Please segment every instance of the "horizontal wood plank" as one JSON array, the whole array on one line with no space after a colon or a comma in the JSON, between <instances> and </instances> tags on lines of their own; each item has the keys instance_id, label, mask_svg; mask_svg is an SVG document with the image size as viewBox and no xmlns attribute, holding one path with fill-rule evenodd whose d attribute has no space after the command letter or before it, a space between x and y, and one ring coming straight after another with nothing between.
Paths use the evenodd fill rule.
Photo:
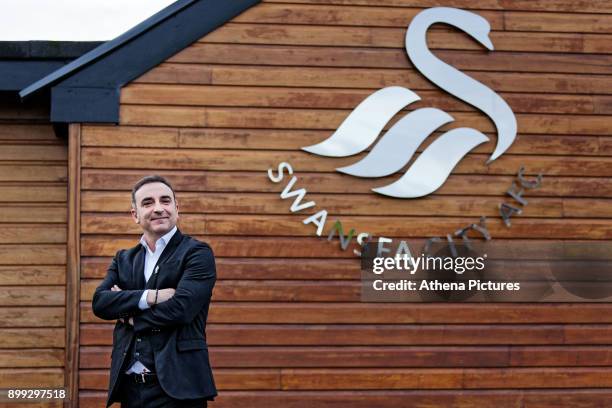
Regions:
<instances>
[{"instance_id":1,"label":"horizontal wood plank","mask_svg":"<svg viewBox=\"0 0 612 408\"><path fill-rule=\"evenodd\" d=\"M23 203L66 203L66 186L48 185L44 185L36 184L32 185L24 184L18 184L16 185L0 185L0 198L1 202L10 203L18 202ZM66 208L62 206L61 208Z\"/></svg>"},{"instance_id":2,"label":"horizontal wood plank","mask_svg":"<svg viewBox=\"0 0 612 408\"><path fill-rule=\"evenodd\" d=\"M359 279L359 259L337 259L333 260L323 259L307 259L303 258L293 259L289 258L279 259L273 259L267 258L263 260L255 258L223 258L216 255L215 260L216 272L219 280L230 279L284 279L288 280L297 279L316 279L323 280L346 279ZM93 258L81 258L81 278L90 279L99 279L105 276L111 260L109 257L97 257Z\"/></svg>"},{"instance_id":3,"label":"horizontal wood plank","mask_svg":"<svg viewBox=\"0 0 612 408\"><path fill-rule=\"evenodd\" d=\"M138 147L157 148L161 146L176 148L202 148L207 149L298 150L305 146L316 144L330 136L330 131L240 129L173 128L161 127L129 126L114 127L92 126L86 128L88 136L83 145L95 147ZM570 155L612 155L612 138L605 137L578 135L549 136L545 135L529 135L521 134L509 149L507 154ZM431 138L427 138L416 151L420 152L442 133L436 132ZM486 146L478 146L473 151L479 153L487 153L490 149ZM163 134L162 138L155 137L159 133ZM488 137L496 137L492 133Z\"/></svg>"},{"instance_id":4,"label":"horizontal wood plank","mask_svg":"<svg viewBox=\"0 0 612 408\"><path fill-rule=\"evenodd\" d=\"M207 242L214 250L217 257L276 258L306 258L329 259L341 259L346 258L357 261L358 256L349 250L342 251L337 240L330 244L326 238L316 237L284 237L280 236L270 237L261 236L254 239L250 237L200 236L194 238ZM490 259L505 260L509 259L538 260L550 260L561 259L563 245L559 245L560 241L530 239L527 246L524 240L496 238L486 244L486 251ZM83 256L114 256L118 250L132 247L138 244L140 236L136 235L131 237L98 235L86 237L82 238ZM409 239L403 237L390 237L398 240L405 240L410 247L417 250L421 250L429 237ZM585 248L597 246L598 241L572 240L566 243L581 245Z\"/></svg>"},{"instance_id":5,"label":"horizontal wood plank","mask_svg":"<svg viewBox=\"0 0 612 408\"><path fill-rule=\"evenodd\" d=\"M302 87L323 88L363 88L372 90L393 85L403 86L416 91L438 89L436 85L430 82L415 71L407 68L402 69L380 68L294 67L266 66L264 70L256 66L245 66L233 65L176 63L164 62L133 82L140 83L196 84L217 85L264 86ZM469 66L461 71L499 92L533 92L575 94L612 94L612 86L606 76L578 73L548 74L521 72L502 72L472 71Z\"/></svg>"},{"instance_id":6,"label":"horizontal wood plank","mask_svg":"<svg viewBox=\"0 0 612 408\"><path fill-rule=\"evenodd\" d=\"M349 47L323 47L305 46L293 47L282 45L258 45L234 44L230 47L224 44L207 44L197 43L179 52L166 61L176 63L255 65L317 67L402 68L410 68L405 49ZM605 54L571 54L512 52L497 51L489 54L486 50L463 51L457 50L442 50L435 52L441 59L460 70L518 72L565 73L608 74L612 73L612 69L609 65L612 60L612 56Z\"/></svg>"},{"instance_id":7,"label":"horizontal wood plank","mask_svg":"<svg viewBox=\"0 0 612 408\"><path fill-rule=\"evenodd\" d=\"M29 145L3 145L0 151L0 160L27 160L31 161L38 160L43 160L47 161L51 160L58 161L63 161L67 160L67 151L66 147L61 145L53 146L54 145L49 146L37 145L27 144Z\"/></svg>"},{"instance_id":8,"label":"horizontal wood plank","mask_svg":"<svg viewBox=\"0 0 612 408\"><path fill-rule=\"evenodd\" d=\"M45 306L47 307L0 307L0 327L14 328L21 327L63 327L65 323L65 307Z\"/></svg>"},{"instance_id":9,"label":"horizontal wood plank","mask_svg":"<svg viewBox=\"0 0 612 408\"><path fill-rule=\"evenodd\" d=\"M35 388L39 389L44 388L63 388L64 384L64 374L62 369L54 368L2 368L0 371L0 388Z\"/></svg>"},{"instance_id":10,"label":"horizontal wood plank","mask_svg":"<svg viewBox=\"0 0 612 408\"><path fill-rule=\"evenodd\" d=\"M4 244L0 246L0 257L3 265L65 265L66 261L66 245L40 245L30 244L26 245L22 244L18 245L14 244Z\"/></svg>"},{"instance_id":11,"label":"horizontal wood plank","mask_svg":"<svg viewBox=\"0 0 612 408\"><path fill-rule=\"evenodd\" d=\"M44 265L46 266L0 266L0 286L9 285L61 285L65 284L66 267L60 266Z\"/></svg>"},{"instance_id":12,"label":"horizontal wood plank","mask_svg":"<svg viewBox=\"0 0 612 408\"><path fill-rule=\"evenodd\" d=\"M3 403L3 408L59 408L63 407L64 401L58 399L56 400L47 401L41 402L7 402Z\"/></svg>"},{"instance_id":13,"label":"horizontal wood plank","mask_svg":"<svg viewBox=\"0 0 612 408\"><path fill-rule=\"evenodd\" d=\"M478 389L497 388L501 385L506 388L609 388L612 381L608 368L565 368L528 368L494 369L489 368L477 369L290 369L283 369L280 374L284 390L299 389L305 390L326 389L351 389L355 390L372 389Z\"/></svg>"},{"instance_id":14,"label":"horizontal wood plank","mask_svg":"<svg viewBox=\"0 0 612 408\"><path fill-rule=\"evenodd\" d=\"M370 195L352 195L348 201L344 195L334 195L308 194L306 201L315 201L316 205L334 214L359 215L408 215L487 216L491 217L499 216L498 204L505 199L501 197L481 198L465 197L429 197L413 202L410 207L398 200L389 199L373 200ZM222 213L253 214L277 214L284 215L289 213L290 200L283 200L276 194L181 193L179 197L180 212L184 214L195 213L207 214ZM583 210L584 206L590 209L588 216L612 215L611 203L606 200L584 199L569 200L565 210L565 200L554 198L530 198L529 203L529 212L525 211L524 217L559 217L564 214L569 217L574 217L573 212L585 215ZM82 192L82 211L100 213L117 212L126 214L128 193L120 192ZM313 214L319 210L312 207L299 212L305 214Z\"/></svg>"},{"instance_id":15,"label":"horizontal wood plank","mask_svg":"<svg viewBox=\"0 0 612 408\"><path fill-rule=\"evenodd\" d=\"M301 88L239 87L181 85L136 84L121 89L121 104L156 105L215 106L227 106L280 108L348 109L352 109L373 92L369 90L349 90L336 89L332 90ZM506 94L499 94L509 105L515 113L564 113L573 114L612 113L612 97L583 95L559 95L527 93L523 94ZM445 111L470 112L473 108L439 91L423 91L418 93L423 101L413 104L410 108L433 106ZM163 138L162 146L172 143L174 134L157 132L156 135ZM149 143L157 143L155 137Z\"/></svg>"},{"instance_id":16,"label":"horizontal wood plank","mask_svg":"<svg viewBox=\"0 0 612 408\"><path fill-rule=\"evenodd\" d=\"M335 130L344 120L351 111L345 110L282 109L246 108L214 108L143 105L121 105L121 124L143 126L167 126L237 128L261 128L320 129ZM599 115L566 115L542 114L538 115L516 114L517 120L521 124L522 132L534 134L562 134L612 135L612 131L607 126L609 118ZM494 126L483 114L463 112L456 113L450 112L462 126L472 127L484 132L495 132Z\"/></svg>"},{"instance_id":17,"label":"horizontal wood plank","mask_svg":"<svg viewBox=\"0 0 612 408\"><path fill-rule=\"evenodd\" d=\"M444 1L436 0L413 0L409 2L405 0L291 0L291 3L304 4L352 5L365 6L369 6L373 5L380 6L409 7L433 7L443 5L447 7L472 8L486 10L542 11L553 11L577 13L612 13L612 5L602 2L562 0L448 0ZM287 3L287 0L263 0L264 3Z\"/></svg>"},{"instance_id":18,"label":"horizontal wood plank","mask_svg":"<svg viewBox=\"0 0 612 408\"><path fill-rule=\"evenodd\" d=\"M374 7L372 3L367 7L343 7L324 3L315 5L263 4L249 10L232 20L235 22L280 24L319 24L361 26L406 27L414 17L421 9L412 8L417 4L408 4L412 7L395 8L396 4L386 7ZM603 14L518 12L510 10L502 12L492 11L478 11L478 14L487 19L493 30L503 28L510 31L595 32L611 32L612 21L609 15ZM472 2L469 7L474 7Z\"/></svg>"},{"instance_id":19,"label":"horizontal wood plank","mask_svg":"<svg viewBox=\"0 0 612 408\"><path fill-rule=\"evenodd\" d=\"M24 163L16 165L12 164L0 163L0 182L66 182L67 178L67 170L65 165L51 164L42 164ZM64 195L66 194L64 188Z\"/></svg>"},{"instance_id":20,"label":"horizontal wood plank","mask_svg":"<svg viewBox=\"0 0 612 408\"><path fill-rule=\"evenodd\" d=\"M338 284L343 281L357 281L361 280L360 259L356 257L352 259L324 259L292 258L232 258L216 257L215 262L218 282L227 281L227 284L237 283L234 281L272 281L279 280L287 282L304 280L310 282L316 282L323 287L328 282ZM563 264L567 267L575 265L577 269L582 261L573 261L530 260L526 261L516 260L516 254L510 253L498 260L488 253L487 268L498 276L511 277L515 280L520 280L525 282L537 280L544 276L550 276L552 267ZM107 269L111 262L111 257L82 258L81 267L81 278L100 280L106 276ZM421 249L418 243L412 248L415 253Z\"/></svg>"},{"instance_id":21,"label":"horizontal wood plank","mask_svg":"<svg viewBox=\"0 0 612 408\"><path fill-rule=\"evenodd\" d=\"M501 346L480 347L450 346L444 347L400 346L378 346L374 347L360 346L337 347L269 346L242 346L238 347L226 346L212 346L209 350L212 366L216 368L261 368L338 367L477 367L570 366L608 366L612 360L609 352L611 347L597 346ZM111 354L111 347L83 346L80 350L80 367L85 369L108 368Z\"/></svg>"},{"instance_id":22,"label":"horizontal wood plank","mask_svg":"<svg viewBox=\"0 0 612 408\"><path fill-rule=\"evenodd\" d=\"M221 280L216 283L214 291L214 301L219 302L313 302L357 302L361 301L366 284L358 281L350 281L274 280L252 281ZM539 300L543 291L547 291L544 300L548 302L570 302L585 301L584 298L570 293L559 284L552 285L542 282L543 279L530 281L528 277L522 279L516 276L515 270L510 265L496 272L500 277L495 280L509 280L505 276L510 275L513 281L520 281L521 291L510 298L505 297L497 302L533 302ZM395 295L391 298L397 301L420 303L426 301L427 297L437 299L436 295L432 293L421 293L414 291ZM101 284L100 280L83 280L81 284L81 301L92 301L95 289ZM22 299L10 299L6 304L44 304L45 300L30 301ZM488 301L482 294L473 294L471 301ZM591 283L592 287L605 285L609 291L612 285L607 283ZM138 289L131 286L118 285L123 289ZM593 303L598 300L602 302L606 299L594 299ZM545 277L552 276L548 273Z\"/></svg>"},{"instance_id":23,"label":"horizontal wood plank","mask_svg":"<svg viewBox=\"0 0 612 408\"><path fill-rule=\"evenodd\" d=\"M355 259L355 255L349 251L338 251L337 247L329 244L326 240L316 238L296 237L276 237L272 238L268 237L247 238L233 237L211 237L195 236L195 238L209 243L214 249L216 256L229 256L277 258L282 257L329 258L346 258ZM131 237L117 236L110 238L106 235L100 236L82 236L81 241L81 256L114 256L118 250L132 247L138 244L139 236L135 235Z\"/></svg>"},{"instance_id":24,"label":"horizontal wood plank","mask_svg":"<svg viewBox=\"0 0 612 408\"><path fill-rule=\"evenodd\" d=\"M560 13L547 13L541 18L537 17L542 13L526 12L528 13L514 12L504 12L504 26L505 30L514 31L540 31L573 32L579 31L586 32L591 32L608 33L612 32L612 15L608 14L592 14Z\"/></svg>"},{"instance_id":25,"label":"horizontal wood plank","mask_svg":"<svg viewBox=\"0 0 612 408\"><path fill-rule=\"evenodd\" d=\"M298 301L308 302L312 301L331 302L342 302L359 301L360 297L361 286L359 282L326 281L322 283L315 281L237 281L219 281L215 284L214 297L216 301L279 301L283 302ZM81 280L81 288L80 297L81 301L91 301L95 290L100 283L100 280ZM2 297L0 297L0 304L2 304Z\"/></svg>"},{"instance_id":26,"label":"horizontal wood plank","mask_svg":"<svg viewBox=\"0 0 612 408\"><path fill-rule=\"evenodd\" d=\"M184 216L186 231L190 234L268 236L312 236L317 234L317 226L311 223L304 224L309 215L235 215L231 217L207 214L199 216ZM612 239L612 225L606 219L534 219L517 216L512 219L512 228L507 228L500 218L489 220L487 227L491 235L496 238L555 239ZM414 238L445 236L477 221L469 218L447 217L443 218L429 217L398 217L382 216L378 217L352 216L341 216L341 220L346 231L353 227L357 233L365 232L376 236ZM83 214L82 219L82 234L121 234L130 233L136 234L140 231L127 216ZM328 234L334 223L334 218L330 218L321 231ZM195 225L187 220L196 220Z\"/></svg>"},{"instance_id":27,"label":"horizontal wood plank","mask_svg":"<svg viewBox=\"0 0 612 408\"><path fill-rule=\"evenodd\" d=\"M0 130L0 140L14 140L19 141L22 143L26 141L31 141L36 143L51 142L58 142L58 138L55 136L52 125L46 124L41 124L39 125L30 123L26 124L13 124L5 123Z\"/></svg>"},{"instance_id":28,"label":"horizontal wood plank","mask_svg":"<svg viewBox=\"0 0 612 408\"><path fill-rule=\"evenodd\" d=\"M609 315L612 304L565 304L561 303L555 304L546 303L534 304L452 304L452 315L449 315L449 304L434 304L378 303L376 309L366 303L336 303L332 305L324 303L284 302L216 302L212 301L209 317L210 323L292 324L434 324L438 323L453 324L487 323L494 324L525 324L532 323L549 324L572 323L611 323L612 319ZM83 322L91 322L92 316L90 302L83 302L81 306ZM94 318L97 323L101 320Z\"/></svg>"},{"instance_id":29,"label":"horizontal wood plank","mask_svg":"<svg viewBox=\"0 0 612 408\"><path fill-rule=\"evenodd\" d=\"M203 43L296 45L401 48L405 45L406 28L332 26L310 25L294 25L276 24L272 26L260 24L237 24L231 22L199 40ZM563 52L611 53L610 37L601 34L530 32L493 31L489 36L497 51ZM477 50L483 47L472 40L464 33L438 29L435 25L428 33L428 44L430 49L450 49Z\"/></svg>"},{"instance_id":30,"label":"horizontal wood plank","mask_svg":"<svg viewBox=\"0 0 612 408\"><path fill-rule=\"evenodd\" d=\"M65 286L33 286L4 286L0 292L0 306L61 306L65 305Z\"/></svg>"},{"instance_id":31,"label":"horizontal wood plank","mask_svg":"<svg viewBox=\"0 0 612 408\"><path fill-rule=\"evenodd\" d=\"M9 348L13 349L18 348L33 348L37 347L54 348L64 348L65 344L65 332L63 327L53 328L46 328L0 328L0 337L2 341L0 344L0 348Z\"/></svg>"},{"instance_id":32,"label":"horizontal wood plank","mask_svg":"<svg viewBox=\"0 0 612 408\"><path fill-rule=\"evenodd\" d=\"M28 203L17 206L13 205L5 205L2 212L0 214L0 223L66 223L66 210L64 206L54 206L50 204L44 205L32 205Z\"/></svg>"},{"instance_id":33,"label":"horizontal wood plank","mask_svg":"<svg viewBox=\"0 0 612 408\"><path fill-rule=\"evenodd\" d=\"M327 209L330 213L352 215L403 215L480 216L499 217L499 204L504 201L505 197L445 197L433 196L413 201L409 207L403 202L383 197L378 200L373 200L371 195L352 195L349 201L345 195L319 194L307 194L305 201L314 201L319 207ZM201 213L205 214L224 213L253 214L287 214L291 201L282 200L274 194L179 193L179 201L181 213ZM612 217L612 202L607 199L584 199L528 198L529 206L521 216L530 217ZM81 194L81 211L92 212L116 212L125 213L128 207L128 192L100 192L88 191ZM318 209L311 207L300 212L304 214L314 214Z\"/></svg>"},{"instance_id":34,"label":"horizontal wood plank","mask_svg":"<svg viewBox=\"0 0 612 408\"><path fill-rule=\"evenodd\" d=\"M607 369L597 368L523 368L501 369L486 368L480 369L420 369L414 368L409 370L401 369L357 369L252 369L248 370L234 369L215 369L215 381L219 390L280 389L287 390L350 389L354 390L373 389L476 389L498 388L495 386L503 381L505 388L524 388L528 386L532 388L608 388L610 381L606 375ZM81 389L102 390L108 388L108 372L100 370L82 370L79 377Z\"/></svg>"},{"instance_id":35,"label":"horizontal wood plank","mask_svg":"<svg viewBox=\"0 0 612 408\"><path fill-rule=\"evenodd\" d=\"M14 226L10 224L2 224L0 231L0 244L31 244L38 243L42 244L55 243L66 243L66 227L64 226L32 224L23 224L23 226Z\"/></svg>"},{"instance_id":36,"label":"horizontal wood plank","mask_svg":"<svg viewBox=\"0 0 612 408\"><path fill-rule=\"evenodd\" d=\"M207 327L207 343L212 346L373 346L453 346L457 345L476 346L525 345L559 346L580 345L609 345L612 326L605 324L559 324L555 325L547 324L487 324L471 325L445 324L441 325L367 324L224 324L210 323ZM112 324L90 324L93 320L86 317L82 323L81 346L108 346L112 344ZM82 307L82 311L88 313L86 307Z\"/></svg>"},{"instance_id":37,"label":"horizontal wood plank","mask_svg":"<svg viewBox=\"0 0 612 408\"><path fill-rule=\"evenodd\" d=\"M235 369L216 369L214 373L215 385L220 390L225 390L238 389L242 390L275 389L280 389L280 370L270 369L251 369L247 370ZM108 389L109 379L109 374L108 370L80 370L79 375L79 388L89 390L104 390Z\"/></svg>"},{"instance_id":38,"label":"horizontal wood plank","mask_svg":"<svg viewBox=\"0 0 612 408\"><path fill-rule=\"evenodd\" d=\"M270 182L266 175L258 171L254 172L196 171L167 170L162 172L172 183L181 198L182 191L213 192L238 192L242 193L265 192L279 193L279 186ZM612 179L608 178L548 176L539 188L526 192L526 196L576 197L591 197L608 198L612 197ZM515 177L509 176L483 175L455 175L451 174L445 184L433 194L465 195L470 194L485 196L498 196L508 190ZM371 194L371 180L351 177L340 173L322 173L300 172L297 179L310 193ZM82 190L91 190L130 191L132 186L147 173L141 170L115 169L83 169ZM380 183L391 182L393 178L380 178Z\"/></svg>"},{"instance_id":39,"label":"horizontal wood plank","mask_svg":"<svg viewBox=\"0 0 612 408\"><path fill-rule=\"evenodd\" d=\"M315 405L324 408L332 408L340 406L348 406L356 408L369 408L375 406L381 408L395 408L409 401L412 408L426 408L448 406L459 408L471 408L476 406L540 408L577 407L592 408L606 406L612 397L612 390L608 389L574 390L570 389L557 389L553 390L463 390L459 391L437 390L400 391L396 390L344 391L225 391L214 403L221 408L238 408L246 406L254 408L266 408L273 406L303 408ZM83 408L92 408L102 406L106 401L106 393L99 391L84 391L79 394L79 406Z\"/></svg>"},{"instance_id":40,"label":"horizontal wood plank","mask_svg":"<svg viewBox=\"0 0 612 408\"><path fill-rule=\"evenodd\" d=\"M260 177L270 183L266 173L268 169L276 170L280 163L289 162L298 177L300 172L333 172L335 168L352 164L358 161L361 157L341 158L326 158L314 156L305 152L283 151L217 150L197 149L175 149L169 150L89 147L82 150L83 167L104 168L146 169L171 170L260 171ZM514 175L523 165L528 175L539 174L565 176L612 177L612 157L537 156L506 155L487 165L488 155L478 154L469 154L453 169L453 174L473 174ZM380 179L372 182L372 188L382 186ZM395 180L403 173L398 173L391 177ZM355 180L355 177L347 177L346 180Z\"/></svg>"},{"instance_id":41,"label":"horizontal wood plank","mask_svg":"<svg viewBox=\"0 0 612 408\"><path fill-rule=\"evenodd\" d=\"M0 349L0 368L37 367L64 367L64 350L60 349L22 349L12 350Z\"/></svg>"},{"instance_id":42,"label":"horizontal wood plank","mask_svg":"<svg viewBox=\"0 0 612 408\"><path fill-rule=\"evenodd\" d=\"M142 146L143 140L146 140L147 145L159 147L179 147L179 132L177 128L130 127L122 126L114 126L94 125L84 124L82 127L81 146L126 146L138 147ZM124 95L126 90L132 87L128 85L122 89L121 95Z\"/></svg>"},{"instance_id":43,"label":"horizontal wood plank","mask_svg":"<svg viewBox=\"0 0 612 408\"><path fill-rule=\"evenodd\" d=\"M415 8L369 7L345 7L323 4L319 5L281 4L264 4L249 9L233 19L233 22L248 23L254 22L272 24L304 24L313 25L318 24L397 27L405 27L421 9ZM483 11L479 14L486 18L494 29L503 28L503 14L496 11Z\"/></svg>"}]
</instances>

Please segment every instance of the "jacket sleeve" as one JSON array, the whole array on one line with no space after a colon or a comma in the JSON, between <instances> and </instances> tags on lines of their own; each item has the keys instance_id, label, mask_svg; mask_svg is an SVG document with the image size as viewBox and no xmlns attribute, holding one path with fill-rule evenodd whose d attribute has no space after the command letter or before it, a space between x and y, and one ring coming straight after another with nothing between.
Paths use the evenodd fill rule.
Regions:
<instances>
[{"instance_id":1,"label":"jacket sleeve","mask_svg":"<svg viewBox=\"0 0 612 408\"><path fill-rule=\"evenodd\" d=\"M119 255L119 251L113 259L102 282L96 289L92 300L93 313L98 317L105 320L114 320L136 314L142 310L137 306L144 290L132 290L110 291L114 285L119 283L117 260Z\"/></svg>"},{"instance_id":2,"label":"jacket sleeve","mask_svg":"<svg viewBox=\"0 0 612 408\"><path fill-rule=\"evenodd\" d=\"M210 303L213 289L216 279L216 272L213 252L209 246L199 242L186 256L184 272L177 286L174 296L167 301L154 306L133 317L135 332L151 329L190 324L204 307Z\"/></svg>"}]
</instances>

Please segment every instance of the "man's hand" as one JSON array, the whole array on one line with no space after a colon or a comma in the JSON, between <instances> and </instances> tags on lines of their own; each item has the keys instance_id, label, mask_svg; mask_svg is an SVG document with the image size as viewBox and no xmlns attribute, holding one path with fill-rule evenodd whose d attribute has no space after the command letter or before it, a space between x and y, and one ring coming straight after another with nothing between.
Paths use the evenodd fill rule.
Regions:
<instances>
[{"instance_id":1,"label":"man's hand","mask_svg":"<svg viewBox=\"0 0 612 408\"><path fill-rule=\"evenodd\" d=\"M120 291L123 289L119 288L116 284L111 288L111 291L116 292L116 291ZM133 326L133 318L131 317L130 316L127 322L127 323ZM126 321L125 318L120 318L119 320L123 322L125 325Z\"/></svg>"},{"instance_id":2,"label":"man's hand","mask_svg":"<svg viewBox=\"0 0 612 408\"><path fill-rule=\"evenodd\" d=\"M174 296L175 292L175 288L167 288L163 289L159 289L157 295L157 303L155 300L156 290L150 290L147 294L147 302L150 306L156 304L162 303L170 299Z\"/></svg>"}]
</instances>

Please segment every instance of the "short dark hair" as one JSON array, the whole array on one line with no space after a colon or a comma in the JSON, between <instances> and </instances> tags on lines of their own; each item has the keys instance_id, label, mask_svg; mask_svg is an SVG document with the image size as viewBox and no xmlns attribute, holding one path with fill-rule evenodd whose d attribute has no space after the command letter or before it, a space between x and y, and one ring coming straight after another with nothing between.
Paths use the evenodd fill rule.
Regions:
<instances>
[{"instance_id":1,"label":"short dark hair","mask_svg":"<svg viewBox=\"0 0 612 408\"><path fill-rule=\"evenodd\" d=\"M174 198L176 202L175 192L174 189L168 180L161 176L157 175L152 175L141 178L133 187L131 193L132 204L135 209L136 207L135 193L143 186L147 184L160 182L164 184L170 188L173 194Z\"/></svg>"}]
</instances>

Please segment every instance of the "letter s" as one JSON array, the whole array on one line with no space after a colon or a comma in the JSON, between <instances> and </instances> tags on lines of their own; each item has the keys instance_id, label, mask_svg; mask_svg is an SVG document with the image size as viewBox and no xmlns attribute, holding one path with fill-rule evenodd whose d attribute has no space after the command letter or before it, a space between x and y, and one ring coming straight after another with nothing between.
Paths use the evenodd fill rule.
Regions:
<instances>
[{"instance_id":1,"label":"letter s","mask_svg":"<svg viewBox=\"0 0 612 408\"><path fill-rule=\"evenodd\" d=\"M283 162L278 165L278 176L273 176L272 169L268 169L268 176L271 181L275 183L278 183L282 181L284 176L283 175L283 170L286 169L289 175L293 175L293 170L290 164L286 162Z\"/></svg>"}]
</instances>

